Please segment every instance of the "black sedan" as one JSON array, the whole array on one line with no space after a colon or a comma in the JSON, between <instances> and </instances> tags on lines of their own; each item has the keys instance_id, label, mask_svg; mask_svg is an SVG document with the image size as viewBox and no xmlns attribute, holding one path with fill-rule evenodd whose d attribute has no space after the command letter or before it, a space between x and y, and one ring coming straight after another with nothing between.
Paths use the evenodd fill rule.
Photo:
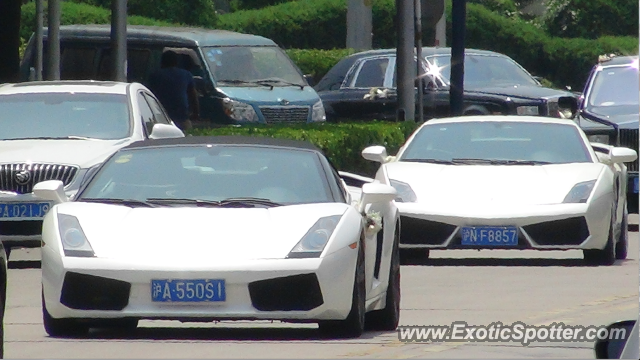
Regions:
<instances>
[{"instance_id":1,"label":"black sedan","mask_svg":"<svg viewBox=\"0 0 640 360\"><path fill-rule=\"evenodd\" d=\"M631 148L637 150L639 146L639 134L640 102L638 91L640 85L639 78L639 56L617 56L605 55L600 57L598 63L593 66L580 99L576 120L592 142L600 143ZM628 212L638 214L639 179L638 159L634 162L627 164L628 178L628 183L619 185L627 187L628 201Z\"/></svg>"},{"instance_id":2,"label":"black sedan","mask_svg":"<svg viewBox=\"0 0 640 360\"><path fill-rule=\"evenodd\" d=\"M464 115L480 115L499 114L545 116L568 118L572 118L577 110L578 95L572 92L544 87L540 82L510 57L499 53L483 50L465 49L464 99ZM389 120L395 119L397 98L396 87L396 49L391 49L365 51L342 58L314 87L323 101L328 121L339 121L340 119ZM426 47L422 49L424 58L422 62L424 77L423 88L424 120L448 116L450 112L449 102L451 49Z\"/></svg>"}]
</instances>

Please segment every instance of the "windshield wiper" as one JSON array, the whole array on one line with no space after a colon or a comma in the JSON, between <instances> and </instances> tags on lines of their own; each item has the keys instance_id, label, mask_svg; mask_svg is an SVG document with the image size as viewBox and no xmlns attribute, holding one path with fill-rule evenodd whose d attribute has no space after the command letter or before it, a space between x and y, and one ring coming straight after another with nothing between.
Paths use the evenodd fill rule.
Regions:
<instances>
[{"instance_id":1,"label":"windshield wiper","mask_svg":"<svg viewBox=\"0 0 640 360\"><path fill-rule=\"evenodd\" d=\"M263 86L268 87L270 87L270 89L273 89L273 85L268 84L264 84L257 81L248 81L233 79L224 79L220 80L217 80L218 83L238 84L250 84Z\"/></svg>"},{"instance_id":2,"label":"windshield wiper","mask_svg":"<svg viewBox=\"0 0 640 360\"><path fill-rule=\"evenodd\" d=\"M467 158L456 158L451 161L458 164L478 164L501 165L540 165L551 164L550 162L529 160L513 160L491 159Z\"/></svg>"},{"instance_id":3,"label":"windshield wiper","mask_svg":"<svg viewBox=\"0 0 640 360\"><path fill-rule=\"evenodd\" d=\"M150 202L140 200L132 199L124 199L102 198L81 198L76 200L79 202L104 203L107 204L117 204L126 206L131 207L159 207L155 204L149 203Z\"/></svg>"},{"instance_id":4,"label":"windshield wiper","mask_svg":"<svg viewBox=\"0 0 640 360\"><path fill-rule=\"evenodd\" d=\"M68 139L75 140L92 140L94 139L85 137L77 136L63 136L57 137L44 136L40 137L28 137L14 138L4 139L7 140L64 140Z\"/></svg>"},{"instance_id":5,"label":"windshield wiper","mask_svg":"<svg viewBox=\"0 0 640 360\"><path fill-rule=\"evenodd\" d=\"M429 158L425 159L401 159L401 161L406 162L411 162L430 163L439 164L456 165L457 163L453 161L437 159L432 159Z\"/></svg>"},{"instance_id":6,"label":"windshield wiper","mask_svg":"<svg viewBox=\"0 0 640 360\"><path fill-rule=\"evenodd\" d=\"M256 81L256 83L261 84L268 84L273 83L282 84L290 86L294 86L298 87L302 90L304 89L304 85L296 83L289 82L281 79L262 79L264 80L260 80Z\"/></svg>"},{"instance_id":7,"label":"windshield wiper","mask_svg":"<svg viewBox=\"0 0 640 360\"><path fill-rule=\"evenodd\" d=\"M267 199L248 197L240 197L236 198L231 198L219 201L204 200L184 198L148 198L147 202L155 204L168 204L189 205L193 205L205 207L256 207L257 205L270 207L281 206L282 204L273 202Z\"/></svg>"},{"instance_id":8,"label":"windshield wiper","mask_svg":"<svg viewBox=\"0 0 640 360\"><path fill-rule=\"evenodd\" d=\"M193 205L205 207L221 207L220 202L216 201L212 201L196 199L184 198L147 198L147 202L155 204L165 204L188 205Z\"/></svg>"},{"instance_id":9,"label":"windshield wiper","mask_svg":"<svg viewBox=\"0 0 640 360\"><path fill-rule=\"evenodd\" d=\"M230 198L223 200L219 202L221 206L251 206L255 207L256 205L260 205L268 207L273 207L282 206L282 204L264 198L244 197L236 197L234 198Z\"/></svg>"}]
</instances>

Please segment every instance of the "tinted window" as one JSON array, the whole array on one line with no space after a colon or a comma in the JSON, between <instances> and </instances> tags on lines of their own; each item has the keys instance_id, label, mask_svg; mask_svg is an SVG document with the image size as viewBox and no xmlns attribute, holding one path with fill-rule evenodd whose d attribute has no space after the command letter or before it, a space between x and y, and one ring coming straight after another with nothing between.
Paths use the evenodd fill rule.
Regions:
<instances>
[{"instance_id":1,"label":"tinted window","mask_svg":"<svg viewBox=\"0 0 640 360\"><path fill-rule=\"evenodd\" d=\"M0 95L0 139L10 139L40 137L64 138L69 136L86 137L101 139L120 139L130 136L130 116L127 98L125 95L113 94L52 93L29 93L31 94Z\"/></svg>"},{"instance_id":2,"label":"tinted window","mask_svg":"<svg viewBox=\"0 0 640 360\"><path fill-rule=\"evenodd\" d=\"M383 87L384 85L385 76L389 60L388 58L379 58L365 61L362 65L358 73L354 86L357 87Z\"/></svg>"},{"instance_id":3,"label":"tinted window","mask_svg":"<svg viewBox=\"0 0 640 360\"><path fill-rule=\"evenodd\" d=\"M334 198L316 152L288 150L246 146L182 146L174 147L138 149L122 152L111 158L100 171L79 198L101 198L145 200L149 198L171 199L180 198L218 201L235 197L257 197L280 203L303 203L334 202Z\"/></svg>"},{"instance_id":4,"label":"tinted window","mask_svg":"<svg viewBox=\"0 0 640 360\"><path fill-rule=\"evenodd\" d=\"M137 98L138 98L138 102L140 109L140 115L147 133L150 134L154 125L156 121L155 121L153 113L144 96L143 93L138 93Z\"/></svg>"},{"instance_id":5,"label":"tinted window","mask_svg":"<svg viewBox=\"0 0 640 360\"><path fill-rule=\"evenodd\" d=\"M419 131L401 156L401 160L433 159L449 161L453 159L521 160L555 163L592 162L591 157L579 132L575 127L569 125L515 122L467 122L443 124L436 124L424 127Z\"/></svg>"},{"instance_id":6,"label":"tinted window","mask_svg":"<svg viewBox=\"0 0 640 360\"><path fill-rule=\"evenodd\" d=\"M639 73L637 63L633 66L615 67L605 68L598 72L595 76L588 100L589 105L596 106L618 106L633 105L637 107L639 103L638 89L640 88Z\"/></svg>"},{"instance_id":7,"label":"tinted window","mask_svg":"<svg viewBox=\"0 0 640 360\"><path fill-rule=\"evenodd\" d=\"M61 69L60 75L62 79L76 80L87 79L95 79L95 69L94 60L98 49L92 47L84 48L75 48L65 47L62 51L60 63Z\"/></svg>"},{"instance_id":8,"label":"tinted window","mask_svg":"<svg viewBox=\"0 0 640 360\"><path fill-rule=\"evenodd\" d=\"M144 94L144 98L145 98L152 112L155 119L155 122L166 124L170 124L171 122L167 117L161 106L156 99L151 96L147 94Z\"/></svg>"}]
</instances>

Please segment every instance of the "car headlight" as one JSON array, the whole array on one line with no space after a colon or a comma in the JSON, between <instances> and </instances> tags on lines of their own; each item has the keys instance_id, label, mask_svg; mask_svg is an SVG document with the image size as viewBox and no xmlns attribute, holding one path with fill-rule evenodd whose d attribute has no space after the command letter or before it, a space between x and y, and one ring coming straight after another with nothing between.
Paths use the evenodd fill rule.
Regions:
<instances>
[{"instance_id":1,"label":"car headlight","mask_svg":"<svg viewBox=\"0 0 640 360\"><path fill-rule=\"evenodd\" d=\"M390 180L390 185L395 188L397 192L397 196L395 201L400 202L414 202L418 199L409 184L400 181L394 180Z\"/></svg>"},{"instance_id":2,"label":"car headlight","mask_svg":"<svg viewBox=\"0 0 640 360\"><path fill-rule=\"evenodd\" d=\"M610 138L610 136L606 134L597 134L593 135L589 135L588 138L589 141L592 142L604 144L609 144Z\"/></svg>"},{"instance_id":3,"label":"car headlight","mask_svg":"<svg viewBox=\"0 0 640 360\"><path fill-rule=\"evenodd\" d=\"M562 203L586 203L594 187L596 180L591 180L589 181L583 182L575 184L573 188L568 193Z\"/></svg>"},{"instance_id":4,"label":"car headlight","mask_svg":"<svg viewBox=\"0 0 640 360\"><path fill-rule=\"evenodd\" d=\"M314 104L312 108L312 116L311 121L316 122L326 121L326 115L325 110L323 104L321 100L320 100Z\"/></svg>"},{"instance_id":5,"label":"car headlight","mask_svg":"<svg viewBox=\"0 0 640 360\"><path fill-rule=\"evenodd\" d=\"M236 121L254 122L258 122L258 117L253 107L249 104L228 98L224 98L222 104L224 113L232 119Z\"/></svg>"},{"instance_id":6,"label":"car headlight","mask_svg":"<svg viewBox=\"0 0 640 360\"><path fill-rule=\"evenodd\" d=\"M65 256L76 257L94 257L95 254L84 233L79 223L78 219L74 216L63 214L58 214L58 220L60 236Z\"/></svg>"},{"instance_id":7,"label":"car headlight","mask_svg":"<svg viewBox=\"0 0 640 360\"><path fill-rule=\"evenodd\" d=\"M287 258L310 258L319 257L324 249L342 216L343 215L336 215L320 218L294 247L287 256Z\"/></svg>"},{"instance_id":8,"label":"car headlight","mask_svg":"<svg viewBox=\"0 0 640 360\"><path fill-rule=\"evenodd\" d=\"M539 115L539 110L538 106L520 106L516 107L517 115L524 115L535 116Z\"/></svg>"}]
</instances>

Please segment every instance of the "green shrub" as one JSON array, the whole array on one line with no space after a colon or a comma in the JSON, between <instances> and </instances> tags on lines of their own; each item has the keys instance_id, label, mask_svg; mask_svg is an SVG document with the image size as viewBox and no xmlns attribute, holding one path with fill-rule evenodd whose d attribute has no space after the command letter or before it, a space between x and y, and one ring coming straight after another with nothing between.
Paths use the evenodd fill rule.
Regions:
<instances>
[{"instance_id":1,"label":"green shrub","mask_svg":"<svg viewBox=\"0 0 640 360\"><path fill-rule=\"evenodd\" d=\"M367 176L374 176L379 164L362 159L361 150L370 145L382 145L386 147L389 154L395 154L406 139L415 129L417 125L413 122L402 122L398 123L373 121L365 123L360 122L333 124L328 123L291 126L268 126L262 125L237 127L231 126L207 129L194 129L187 132L195 136L202 135L209 136L232 135L264 136L268 137L310 141L322 150L338 170L350 172Z\"/></svg>"},{"instance_id":2,"label":"green shrub","mask_svg":"<svg viewBox=\"0 0 640 360\"><path fill-rule=\"evenodd\" d=\"M85 4L66 2L61 2L61 25L80 24L109 24L111 20L111 10ZM36 21L35 2L30 2L22 6L21 11L21 25L20 36L26 43L35 31ZM128 24L134 25L170 26L175 25L167 22L151 19L139 16L128 16ZM45 17L45 27L47 23Z\"/></svg>"},{"instance_id":3,"label":"green shrub","mask_svg":"<svg viewBox=\"0 0 640 360\"><path fill-rule=\"evenodd\" d=\"M638 36L639 29L638 24L639 2L632 0L547 0L548 10L543 19L543 23L547 33L553 36L596 39L603 36Z\"/></svg>"},{"instance_id":4,"label":"green shrub","mask_svg":"<svg viewBox=\"0 0 640 360\"><path fill-rule=\"evenodd\" d=\"M213 0L127 0L127 11L129 15L136 15L165 21L173 23L207 27L215 27L216 21L216 15ZM111 10L112 0L71 0L74 2L87 4L100 7Z\"/></svg>"},{"instance_id":5,"label":"green shrub","mask_svg":"<svg viewBox=\"0 0 640 360\"><path fill-rule=\"evenodd\" d=\"M354 50L350 49L319 50L293 49L288 49L286 52L290 58L294 61L304 74L308 74L312 76L316 83L342 58L355 52Z\"/></svg>"}]
</instances>

